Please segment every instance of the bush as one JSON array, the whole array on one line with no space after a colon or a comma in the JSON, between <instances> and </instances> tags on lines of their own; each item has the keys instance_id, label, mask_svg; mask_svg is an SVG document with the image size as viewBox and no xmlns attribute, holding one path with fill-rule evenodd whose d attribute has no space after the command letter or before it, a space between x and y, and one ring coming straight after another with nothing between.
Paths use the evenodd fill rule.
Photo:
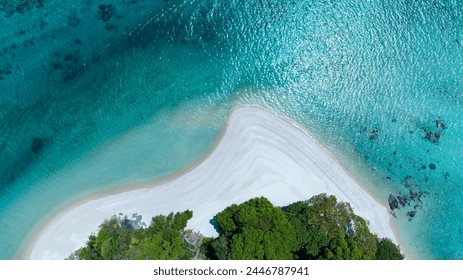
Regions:
<instances>
[{"instance_id":1,"label":"bush","mask_svg":"<svg viewBox=\"0 0 463 280\"><path fill-rule=\"evenodd\" d=\"M399 247L393 243L391 239L387 238L381 238L378 243L378 247L375 258L377 260L403 260L404 256L400 251Z\"/></svg>"},{"instance_id":2,"label":"bush","mask_svg":"<svg viewBox=\"0 0 463 280\"><path fill-rule=\"evenodd\" d=\"M77 258L90 260L143 259L188 259L192 257L191 246L184 240L183 235L187 222L192 216L192 211L187 211L166 216L160 215L153 217L150 226L145 229L136 229L121 226L122 222L116 218L105 221L100 227L98 234L90 236L86 246L76 252Z\"/></svg>"},{"instance_id":3,"label":"bush","mask_svg":"<svg viewBox=\"0 0 463 280\"><path fill-rule=\"evenodd\" d=\"M296 236L293 228L286 218L281 209L274 207L265 197L252 199L240 205L233 205L227 208L215 217L217 223L220 231L220 236L210 243L213 250L211 258L218 259L237 259L241 260L248 259L292 259L293 255L292 252L297 249Z\"/></svg>"}]
</instances>

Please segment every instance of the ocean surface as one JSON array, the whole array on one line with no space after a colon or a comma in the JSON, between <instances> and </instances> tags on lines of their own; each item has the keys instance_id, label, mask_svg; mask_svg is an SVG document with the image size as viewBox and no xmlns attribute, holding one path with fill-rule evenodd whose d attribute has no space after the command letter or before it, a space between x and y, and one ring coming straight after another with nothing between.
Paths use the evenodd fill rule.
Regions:
<instances>
[{"instance_id":1,"label":"ocean surface","mask_svg":"<svg viewBox=\"0 0 463 280\"><path fill-rule=\"evenodd\" d=\"M81 197L138 183L164 178L186 168L206 155L213 146L225 125L230 110L240 104L254 104L269 108L310 131L386 206L390 193L402 199L403 206L394 212L393 220L404 247L419 259L463 259L463 138L463 1L365 0L150 0L73 1L69 0L3 0L0 6L0 259L14 258L32 232L57 209Z\"/></svg>"}]
</instances>

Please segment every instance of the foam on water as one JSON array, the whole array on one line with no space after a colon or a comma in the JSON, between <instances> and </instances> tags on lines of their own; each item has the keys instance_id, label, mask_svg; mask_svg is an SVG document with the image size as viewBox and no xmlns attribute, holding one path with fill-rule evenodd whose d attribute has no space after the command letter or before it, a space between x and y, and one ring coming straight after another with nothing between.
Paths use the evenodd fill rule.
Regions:
<instances>
[{"instance_id":1,"label":"foam on water","mask_svg":"<svg viewBox=\"0 0 463 280\"><path fill-rule=\"evenodd\" d=\"M76 197L133 182L160 178L186 167L203 156L213 144L231 107L243 103L259 104L274 109L315 133L381 201L386 202L388 194L408 194L411 189L424 193L422 202L417 201L399 211L396 223L405 246L420 258L462 258L463 224L460 220L463 176L459 168L463 162L461 151L463 121L461 77L463 73L463 8L460 1L291 1L287 0L223 1L210 0L184 1L111 1L115 12L109 21L98 20L99 3L84 2L81 7L73 1L44 1L43 7L1 18L8 28L1 32L0 81L1 94L0 109L0 217L4 222L0 229L0 258L10 258L28 233L31 224L45 216L59 205ZM416 217L410 221L406 214L416 205ZM43 19L47 24L37 27ZM73 14L80 19L78 26Z\"/></svg>"}]
</instances>

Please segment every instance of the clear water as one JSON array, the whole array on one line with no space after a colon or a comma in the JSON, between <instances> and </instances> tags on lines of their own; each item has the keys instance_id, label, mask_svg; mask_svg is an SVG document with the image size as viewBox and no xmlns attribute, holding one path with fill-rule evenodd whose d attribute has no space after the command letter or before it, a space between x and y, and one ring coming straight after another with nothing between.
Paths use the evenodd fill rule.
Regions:
<instances>
[{"instance_id":1,"label":"clear water","mask_svg":"<svg viewBox=\"0 0 463 280\"><path fill-rule=\"evenodd\" d=\"M13 258L33 228L60 206L84 195L113 189L125 184L163 178L190 165L205 155L214 143L225 123L229 110L237 104L250 103L268 107L306 127L320 138L333 153L383 201L391 194L408 193L405 177L412 176L414 189L424 193L422 201L400 210L395 221L404 246L417 258L463 259L462 185L463 179L461 146L463 87L460 81L463 73L463 3L459 1L368 1L210 0L108 1L104 16L95 1L44 1L43 5L17 6L17 1L7 1L0 3L0 241L0 259ZM426 131L442 133L437 144L426 138ZM418 204L416 217L410 221L405 214ZM436 126L436 120L442 120L447 127ZM370 139L375 129L378 135Z\"/></svg>"}]
</instances>

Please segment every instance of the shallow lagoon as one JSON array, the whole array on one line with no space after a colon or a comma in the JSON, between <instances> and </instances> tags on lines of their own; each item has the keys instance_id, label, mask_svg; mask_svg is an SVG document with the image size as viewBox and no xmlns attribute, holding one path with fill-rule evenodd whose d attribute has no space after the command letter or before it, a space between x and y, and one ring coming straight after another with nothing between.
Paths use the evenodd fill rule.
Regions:
<instances>
[{"instance_id":1,"label":"shallow lagoon","mask_svg":"<svg viewBox=\"0 0 463 280\"><path fill-rule=\"evenodd\" d=\"M463 38L461 26L463 7L458 1L419 3L407 1L290 1L283 0L255 1L111 1L112 8L93 1L49 1L20 10L14 9L16 1L6 1L10 6L0 6L0 22L3 30L0 36L0 217L4 223L0 227L0 258L12 258L31 229L60 206L81 196L118 187L125 183L163 178L194 163L211 148L224 125L230 108L243 103L259 104L271 108L310 130L385 204L390 193L408 195L410 187L424 194L423 199L397 212L396 224L403 243L417 258L461 259L463 255L461 208L463 175L459 169L463 161L461 153L462 107ZM135 132L141 134L137 141L118 141ZM416 204L416 215L410 222L407 214Z\"/></svg>"}]
</instances>

